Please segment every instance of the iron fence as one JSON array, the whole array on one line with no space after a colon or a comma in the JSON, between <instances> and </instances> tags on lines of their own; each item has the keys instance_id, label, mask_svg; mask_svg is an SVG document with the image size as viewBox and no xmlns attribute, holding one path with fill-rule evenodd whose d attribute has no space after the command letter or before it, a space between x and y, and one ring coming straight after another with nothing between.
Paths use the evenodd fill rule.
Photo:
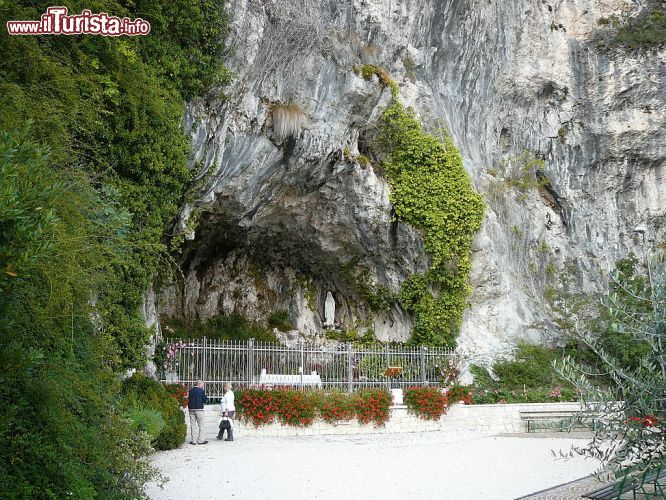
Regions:
<instances>
[{"instance_id":1,"label":"iron fence","mask_svg":"<svg viewBox=\"0 0 666 500\"><path fill-rule=\"evenodd\" d=\"M246 341L223 341L204 338L192 340L177 340L166 339L167 361L161 376L162 382L176 382L190 385L199 380L206 382L206 393L212 397L219 397L222 393L223 382L231 382L236 387L285 385L303 388L341 389L351 392L359 388L376 387L397 387L435 385L439 384L445 371L456 362L453 349L444 347L435 348L422 346L406 347L382 346L358 347L348 343L340 343L327 347L304 343L291 348L275 342L262 342L251 339ZM385 374L388 367L400 367L399 375L389 378Z\"/></svg>"}]
</instances>

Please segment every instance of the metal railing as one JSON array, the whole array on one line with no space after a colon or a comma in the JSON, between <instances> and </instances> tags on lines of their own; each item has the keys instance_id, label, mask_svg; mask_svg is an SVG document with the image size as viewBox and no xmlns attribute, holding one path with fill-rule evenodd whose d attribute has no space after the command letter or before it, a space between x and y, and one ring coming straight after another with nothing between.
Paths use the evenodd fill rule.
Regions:
<instances>
[{"instance_id":1,"label":"metal railing","mask_svg":"<svg viewBox=\"0 0 666 500\"><path fill-rule=\"evenodd\" d=\"M288 385L305 389L316 385L306 381L308 375L316 376L322 381L315 386L327 389L341 389L351 392L359 388L376 387L397 387L435 385L439 384L443 371L456 362L453 349L418 346L410 347L377 346L357 347L349 343L340 343L327 347L303 343L295 347L289 347L273 342L262 342L251 339L246 341L223 341L204 338L192 340L178 340L166 339L167 349L171 346L172 355L167 359L167 367L161 375L162 382L176 382L191 385L197 380L203 380L206 384L206 393L214 398L221 395L223 382L230 382L237 387L260 386L268 374L290 375ZM384 374L388 367L401 367L401 374L394 378L387 378ZM180 347L173 348L177 341Z\"/></svg>"}]
</instances>

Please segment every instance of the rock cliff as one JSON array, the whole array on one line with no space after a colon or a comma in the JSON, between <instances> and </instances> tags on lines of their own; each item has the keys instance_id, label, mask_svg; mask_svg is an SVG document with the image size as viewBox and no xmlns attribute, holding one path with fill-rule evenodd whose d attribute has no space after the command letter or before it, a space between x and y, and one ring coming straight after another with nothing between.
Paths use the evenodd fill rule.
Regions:
<instances>
[{"instance_id":1,"label":"rock cliff","mask_svg":"<svg viewBox=\"0 0 666 500\"><path fill-rule=\"evenodd\" d=\"M393 216L387 181L372 154L373 130L391 95L375 78L369 82L352 69L369 63L385 69L399 85L401 101L415 109L432 134L447 130L462 153L465 167L487 203L486 220L474 243L471 298L458 339L461 351L502 355L519 337L535 340L553 337L544 290L557 285L559 274L569 273L580 290L599 291L612 264L630 251L642 256L643 239L662 241L666 212L665 50L603 49L598 42L605 18L637 15L645 5L629 0L342 0L232 0L227 3L231 26L228 62L236 77L230 87L188 106L188 123L196 149L193 163L202 187L197 200L184 209L179 227L189 235L181 264L182 276L158 294L156 315L206 318L219 314L240 313L251 319L265 320L272 311L287 310L296 327L307 336L322 333L327 291L335 298L335 321L342 329L371 328L380 340L406 340L414 320L396 303L387 311L372 311L359 290L359 279L397 292L403 279L429 267L421 233ZM199 220L196 232L188 230L193 219Z\"/></svg>"}]
</instances>

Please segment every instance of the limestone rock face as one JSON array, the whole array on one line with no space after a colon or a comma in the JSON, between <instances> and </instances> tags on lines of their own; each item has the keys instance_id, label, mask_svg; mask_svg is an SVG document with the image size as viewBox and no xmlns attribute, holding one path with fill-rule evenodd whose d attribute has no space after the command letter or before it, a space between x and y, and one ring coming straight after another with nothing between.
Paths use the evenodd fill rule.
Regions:
<instances>
[{"instance_id":1,"label":"limestone rock face","mask_svg":"<svg viewBox=\"0 0 666 500\"><path fill-rule=\"evenodd\" d=\"M599 291L613 262L631 251L642 256L642 237L632 229L646 224L648 239L662 239L666 210L665 52L601 51L594 40L601 16L634 14L637 2L625 0L514 0L228 0L231 27L228 64L237 76L221 100L215 93L188 106L188 126L193 136L197 174L202 186L197 199L183 211L179 229L186 231L191 214L201 214L196 233L190 231L181 267L184 274L158 296L158 314L204 318L234 311L262 321L273 311L286 309L301 334L315 336L323 331L325 293L331 290L335 300L335 322L343 328L373 328L379 340L406 340L414 321L396 302L389 311L372 311L361 297L357 276L396 292L404 278L429 267L420 232L393 217L387 182L376 162L367 163L374 128L391 95L377 80L367 81L353 71L354 65L375 64L387 70L400 86L400 100L415 108L433 134L445 127L461 151L475 187L486 195L487 216L473 248L472 294L459 339L461 352L494 357L507 351L518 337L536 340L550 337L551 324L543 290L556 284L559 273L571 273L580 290ZM511 186L506 160L519 157L526 149L544 160L539 185L520 190Z\"/></svg>"}]
</instances>

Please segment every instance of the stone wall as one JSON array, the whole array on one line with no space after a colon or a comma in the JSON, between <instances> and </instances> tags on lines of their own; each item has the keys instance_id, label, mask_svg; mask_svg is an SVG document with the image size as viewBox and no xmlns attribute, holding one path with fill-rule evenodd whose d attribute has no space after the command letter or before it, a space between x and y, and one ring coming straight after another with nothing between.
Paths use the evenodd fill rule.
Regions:
<instances>
[{"instance_id":1,"label":"stone wall","mask_svg":"<svg viewBox=\"0 0 666 500\"><path fill-rule=\"evenodd\" d=\"M373 424L363 425L354 420L334 425L317 420L311 427L298 428L275 423L257 428L251 424L235 421L235 437L274 436L352 435L361 434L389 434L393 433L442 431L446 432L469 431L492 434L526 432L526 423L520 420L520 411L551 410L567 410L576 411L580 406L576 403L537 403L532 404L457 405L451 408L448 413L438 421L423 420L408 412L406 406L395 406L391 408L391 419L385 426L376 428ZM219 405L207 405L205 416L206 438L210 440L217 434L217 426L219 419Z\"/></svg>"},{"instance_id":2,"label":"stone wall","mask_svg":"<svg viewBox=\"0 0 666 500\"><path fill-rule=\"evenodd\" d=\"M520 420L520 411L547 411L566 410L575 411L580 409L580 405L576 403L529 403L527 404L512 404L454 405L441 420L441 428L444 432L461 431L475 431L492 434L499 433L518 433L527 431L527 423Z\"/></svg>"},{"instance_id":3,"label":"stone wall","mask_svg":"<svg viewBox=\"0 0 666 500\"><path fill-rule=\"evenodd\" d=\"M255 428L252 424L235 421L234 435L238 437L267 436L301 436L324 435L339 435L404 433L409 432L430 432L440 430L441 426L440 422L423 420L408 412L406 406L393 406L391 410L391 420L381 427L376 427L372 424L360 424L356 419L346 422L342 422L335 425L317 420L311 426L302 428L283 425L279 423L275 423ZM206 438L210 440L218 433L217 427L219 420L219 405L206 405L205 422ZM187 422L189 427L189 417Z\"/></svg>"}]
</instances>

